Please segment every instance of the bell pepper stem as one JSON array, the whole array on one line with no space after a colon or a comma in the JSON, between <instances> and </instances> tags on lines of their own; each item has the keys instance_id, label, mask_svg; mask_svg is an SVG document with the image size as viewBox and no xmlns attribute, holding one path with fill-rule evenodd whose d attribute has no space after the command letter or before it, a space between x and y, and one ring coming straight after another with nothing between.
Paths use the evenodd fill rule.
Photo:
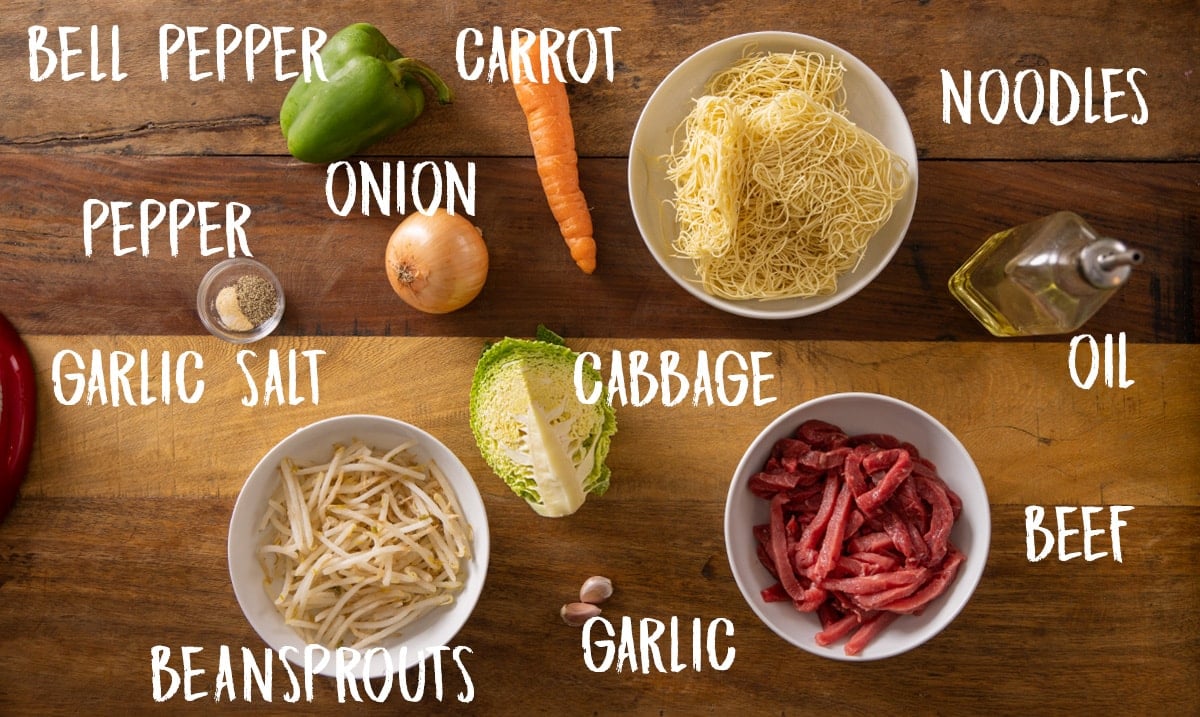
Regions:
<instances>
[{"instance_id":1,"label":"bell pepper stem","mask_svg":"<svg viewBox=\"0 0 1200 717\"><path fill-rule=\"evenodd\" d=\"M391 69L398 82L403 82L411 73L421 76L433 86L438 100L441 104L450 104L453 99L453 93L451 89L436 73L429 65L415 58L403 57L389 63Z\"/></svg>"}]
</instances>

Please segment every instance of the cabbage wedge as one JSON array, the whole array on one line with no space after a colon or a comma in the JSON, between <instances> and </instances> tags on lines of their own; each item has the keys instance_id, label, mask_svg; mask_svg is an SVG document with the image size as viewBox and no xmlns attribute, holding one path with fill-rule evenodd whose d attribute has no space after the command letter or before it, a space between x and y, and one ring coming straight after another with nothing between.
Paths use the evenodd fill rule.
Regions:
<instances>
[{"instance_id":1,"label":"cabbage wedge","mask_svg":"<svg viewBox=\"0 0 1200 717\"><path fill-rule=\"evenodd\" d=\"M595 404L582 403L577 396L574 379L578 355L567 347L558 336L540 326L536 340L506 338L486 348L475 369L470 397L470 426L484 460L501 479L539 514L548 517L564 517L578 511L589 494L602 495L609 486L611 471L605 464L616 425L615 412L604 392ZM581 368L585 391L603 381L599 371L585 363Z\"/></svg>"}]
</instances>

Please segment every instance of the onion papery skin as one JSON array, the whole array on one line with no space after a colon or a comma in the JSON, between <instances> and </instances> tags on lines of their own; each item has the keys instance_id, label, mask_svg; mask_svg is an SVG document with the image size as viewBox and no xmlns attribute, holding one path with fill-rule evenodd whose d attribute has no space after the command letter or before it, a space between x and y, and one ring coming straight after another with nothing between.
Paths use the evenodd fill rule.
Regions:
<instances>
[{"instance_id":1,"label":"onion papery skin","mask_svg":"<svg viewBox=\"0 0 1200 717\"><path fill-rule=\"evenodd\" d=\"M488 251L481 233L467 218L438 209L433 215L414 214L404 219L391 234L386 250L386 272L393 290L410 306L426 313L443 314L458 310L475 299L485 284L489 267Z\"/></svg>"}]
</instances>

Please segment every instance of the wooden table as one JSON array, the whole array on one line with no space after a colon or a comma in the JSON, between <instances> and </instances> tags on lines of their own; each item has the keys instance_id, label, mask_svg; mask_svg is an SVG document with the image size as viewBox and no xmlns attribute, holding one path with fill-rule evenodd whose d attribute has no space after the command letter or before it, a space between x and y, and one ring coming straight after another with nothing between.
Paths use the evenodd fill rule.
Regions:
<instances>
[{"instance_id":1,"label":"wooden table","mask_svg":"<svg viewBox=\"0 0 1200 717\"><path fill-rule=\"evenodd\" d=\"M38 440L20 500L0 529L0 713L324 712L339 707L335 683L318 678L312 704L242 694L240 650L265 647L238 609L227 575L225 538L230 512L245 476L268 447L302 424L351 411L408 419L442 438L467 464L484 496L492 534L491 566L482 600L455 642L466 647L472 702L461 703L462 675L448 672L445 695L359 705L362 710L484 714L1197 713L1200 709L1200 581L1200 417L1196 343L1200 152L1194 60L1198 49L1196 3L848 3L759 5L739 2L408 6L367 2L356 9L90 1L68 7L10 1L0 36L0 309L24 335L38 370ZM723 36L760 29L792 30L824 38L856 54L885 79L908 114L920 154L920 190L912 226L891 265L860 295L818 316L779 322L747 320L709 309L666 278L645 249L629 209L624 168L639 110L660 80L688 54ZM923 406L959 436L980 468L990 495L993 537L986 570L971 603L945 631L918 649L887 660L854 665L820 658L790 646L757 621L733 582L722 535L724 496L741 452L762 427L790 405L837 391L874 391ZM257 57L253 82L235 53L225 81L188 79L186 49L168 58L169 80L159 78L159 28L210 27L198 40L212 48L218 24L297 27L283 39L296 49L303 26L333 31L357 19L374 22L405 52L434 64L453 83L458 99L370 150L370 163L475 162L478 222L485 227L493 266L481 297L445 317L419 314L397 300L384 278L382 253L397 216L335 216L325 202L325 169L290 159L276 125L287 83L275 80L270 52ZM540 322L592 351L769 351L776 376L770 405L619 407L611 491L563 521L537 517L483 464L466 424L470 375L483 342L502 335L529 336ZM1103 231L1144 247L1148 260L1080 333L1126 336L1129 388L1078 388L1068 374L1069 337L1001 341L989 337L944 289L949 275L988 234L1059 209L1074 209ZM87 199L240 202L253 209L247 238L254 255L278 271L289 305L280 329L253 351L322 349L319 402L243 406L247 385L233 347L207 335L194 313L196 283L213 261L186 235L177 257L157 233L146 256L83 251L82 208ZM584 185L601 249L597 273L587 277L569 264L537 182L519 109L505 84L461 81L455 74L455 41L461 29L617 27L614 77L570 89ZM1131 68L1148 109L1146 121L1048 123L943 121L942 74L1061 70L1081 84L1087 68ZM592 672L584 663L579 631L561 624L557 609L595 572L617 584L606 616L732 622L736 657L728 670ZM65 350L204 356L205 394L196 404L67 405L54 394L53 365ZM1121 558L1030 561L1026 543L1026 507L1122 507ZM29 27L73 26L71 67L82 79L29 79ZM154 645L170 646L176 669L184 646L196 647L194 690L208 696L155 702L150 655ZM111 75L111 27L119 26L121 82L88 80L92 25L97 26L99 70ZM233 650L237 696L214 701L221 646ZM1104 112L1101 88L1084 109Z\"/></svg>"}]
</instances>

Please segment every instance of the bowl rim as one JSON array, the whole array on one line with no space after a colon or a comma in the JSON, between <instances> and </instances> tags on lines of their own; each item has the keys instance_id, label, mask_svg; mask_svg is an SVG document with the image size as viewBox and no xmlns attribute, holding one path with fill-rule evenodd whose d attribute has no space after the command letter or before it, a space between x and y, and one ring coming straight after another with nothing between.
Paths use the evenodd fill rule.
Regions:
<instances>
[{"instance_id":1,"label":"bowl rim","mask_svg":"<svg viewBox=\"0 0 1200 717\"><path fill-rule=\"evenodd\" d=\"M448 645L470 618L483 591L490 561L490 531L486 508L473 476L455 453L429 432L407 421L377 414L352 413L323 418L295 429L282 438L263 455L248 474L239 492L230 516L226 544L226 561L235 598L247 621L258 635L277 655L302 668L305 643L298 633L285 625L263 587L263 576L253 549L260 533L261 505L273 491L279 462L308 440L321 440L324 433L338 433L337 440L348 441L362 432L389 433L417 439L421 450L431 458L435 457L453 486L464 513L472 516L472 555L468 562L467 577L453 604L420 618L406 634L413 635L432 634L438 644L414 644L409 637L392 638L362 651L363 657L375 647L385 647L390 655L391 673L401 672L421 662L435 651ZM372 670L364 675L364 659L357 662L346 674L357 679L387 676L387 662L376 660L371 663ZM328 648L331 658L321 669L314 669L313 674L337 677L335 648ZM293 646L299 651L284 655L281 648ZM454 616L450 622L441 622L449 615Z\"/></svg>"},{"instance_id":2,"label":"bowl rim","mask_svg":"<svg viewBox=\"0 0 1200 717\"><path fill-rule=\"evenodd\" d=\"M751 440L733 472L726 498L723 520L726 557L741 595L757 618L780 638L816 656L847 662L865 662L893 657L915 649L936 636L952 623L971 600L983 575L989 557L992 531L990 503L985 484L972 457L955 434L928 412L904 400L878 393L849 391L824 395L801 402L784 411L769 423ZM870 645L859 655L846 655L840 648L842 640L828 647L817 646L808 634L798 636L780 627L759 595L752 576L768 574L755 558L751 563L736 550L753 538L735 532L734 513L750 494L744 483L751 471L758 469L773 443L766 438L785 427L793 431L803 415L814 418L813 411L832 404L851 401L872 401L890 404L923 420L945 438L945 445L966 460L967 474L954 480L952 485L957 486L965 481L976 490L968 494L956 487L956 491L963 500L964 512L971 508L970 531L972 547L950 588L936 599L938 604L927 624L908 641L886 648ZM864 432L895 432L882 426ZM750 495L754 502L762 500Z\"/></svg>"},{"instance_id":3,"label":"bowl rim","mask_svg":"<svg viewBox=\"0 0 1200 717\"><path fill-rule=\"evenodd\" d=\"M829 309L851 298L872 282L890 263L905 238L914 214L919 186L918 155L912 130L905 111L883 79L858 57L831 42L806 34L788 31L767 30L742 33L712 42L695 51L671 70L655 88L643 107L631 138L626 175L632 215L645 245L662 270L679 286L704 303L731 314L754 319L788 319L804 317ZM645 157L641 146L650 143L646 138L651 120L650 108L666 101L667 94L675 91L675 85L683 85L695 67L707 67L706 58L737 46L743 50L754 43L787 46L794 50L812 50L835 56L845 64L847 75L870 86L876 105L885 109L898 135L886 145L908 162L910 185L885 224L873 236L895 235L869 265L862 265L839 276L834 293L820 296L773 299L728 299L711 295L700 285L688 260L674 255L668 242L646 217L651 211L662 211L640 188L649 188L653 173L647 165L655 159ZM680 108L679 121L683 120L690 108ZM713 70L709 70L699 86L704 84Z\"/></svg>"}]
</instances>

